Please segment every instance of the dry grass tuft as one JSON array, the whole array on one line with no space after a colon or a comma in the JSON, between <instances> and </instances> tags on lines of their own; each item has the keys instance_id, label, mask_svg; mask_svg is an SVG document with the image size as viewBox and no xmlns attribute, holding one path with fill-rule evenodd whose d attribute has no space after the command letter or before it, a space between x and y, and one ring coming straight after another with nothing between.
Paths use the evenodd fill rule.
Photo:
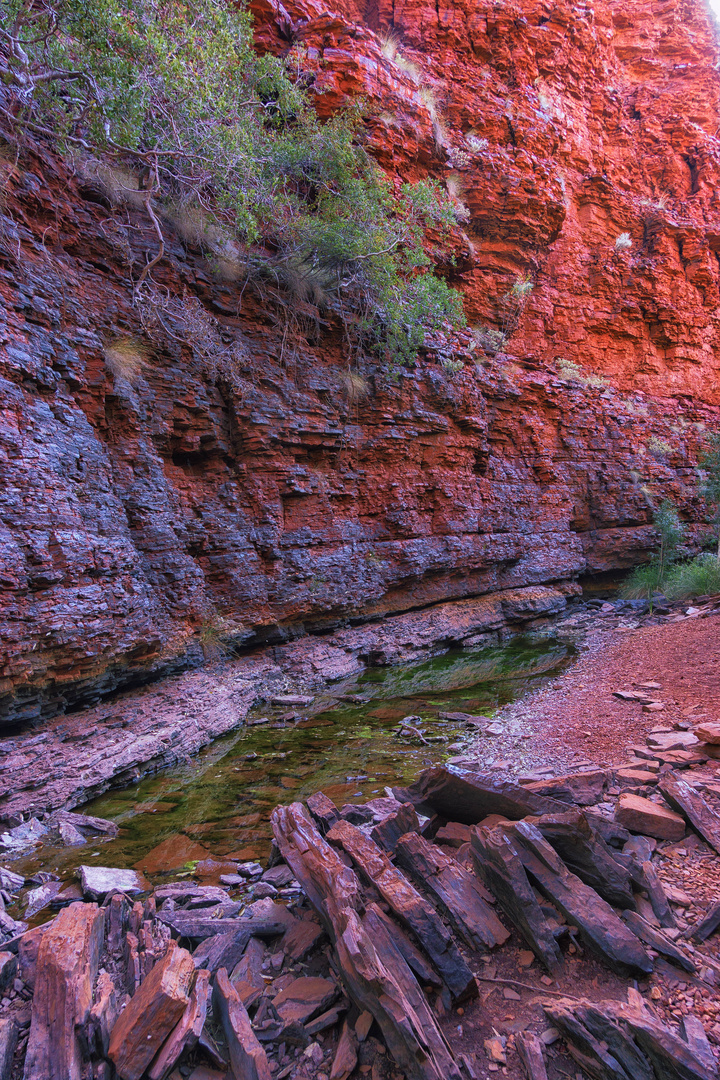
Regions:
<instances>
[{"instance_id":1,"label":"dry grass tuft","mask_svg":"<svg viewBox=\"0 0 720 1080\"><path fill-rule=\"evenodd\" d=\"M123 379L133 386L139 377L145 364L151 355L151 351L147 344L137 337L127 335L115 338L105 344L103 348L103 354L107 368L116 378Z\"/></svg>"},{"instance_id":2,"label":"dry grass tuft","mask_svg":"<svg viewBox=\"0 0 720 1080\"><path fill-rule=\"evenodd\" d=\"M357 404L368 396L370 388L368 381L356 370L348 369L343 375L342 383L344 394L349 404L353 405Z\"/></svg>"}]
</instances>

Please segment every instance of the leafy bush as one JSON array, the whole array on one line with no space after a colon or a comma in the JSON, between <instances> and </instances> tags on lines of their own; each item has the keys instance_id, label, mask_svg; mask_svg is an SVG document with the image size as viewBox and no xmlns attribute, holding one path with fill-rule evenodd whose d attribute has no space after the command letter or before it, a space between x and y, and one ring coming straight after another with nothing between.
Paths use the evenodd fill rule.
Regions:
<instances>
[{"instance_id":1,"label":"leafy bush","mask_svg":"<svg viewBox=\"0 0 720 1080\"><path fill-rule=\"evenodd\" d=\"M426 181L396 189L360 145L362 126L358 108L321 123L312 107L298 66L294 82L282 60L254 53L250 17L245 8L210 0L10 0L3 5L4 42L0 62L5 98L0 113L20 138L23 129L52 137L58 145L116 165L115 177L132 165L136 176L120 184L119 195L144 209L157 237L157 249L136 280L136 292L144 288L165 250L163 221L172 215L242 242L248 254L247 278L260 273L259 262L272 269L282 292L285 270L320 279L329 304L345 321L351 346L370 347L397 363L413 361L428 329L463 321L460 295L432 274L423 247L425 227L448 228L454 221L452 205L437 184ZM223 274L232 281L231 265Z\"/></svg>"},{"instance_id":2,"label":"leafy bush","mask_svg":"<svg viewBox=\"0 0 720 1080\"><path fill-rule=\"evenodd\" d=\"M714 513L711 519L720 533L720 434L714 433L706 437L706 443L704 451L700 458L700 465L703 471L703 477L701 491L709 506L714 507ZM720 558L720 539L719 537L717 551Z\"/></svg>"},{"instance_id":3,"label":"leafy bush","mask_svg":"<svg viewBox=\"0 0 720 1080\"><path fill-rule=\"evenodd\" d=\"M672 565L677 559L679 549L685 534L685 529L681 522L676 508L670 499L662 501L655 513L653 523L659 535L659 549L648 564L635 568L627 578L620 590L620 595L627 599L642 598L652 599L653 594L658 591L663 591Z\"/></svg>"},{"instance_id":4,"label":"leafy bush","mask_svg":"<svg viewBox=\"0 0 720 1080\"><path fill-rule=\"evenodd\" d=\"M654 593L661 591L662 575L658 562L652 562L635 568L625 580L619 590L621 597L628 599L650 599Z\"/></svg>"},{"instance_id":5,"label":"leafy bush","mask_svg":"<svg viewBox=\"0 0 720 1080\"><path fill-rule=\"evenodd\" d=\"M681 600L703 595L711 595L720 593L720 562L714 554L705 553L690 561L678 564L669 571L662 590L669 598Z\"/></svg>"}]
</instances>

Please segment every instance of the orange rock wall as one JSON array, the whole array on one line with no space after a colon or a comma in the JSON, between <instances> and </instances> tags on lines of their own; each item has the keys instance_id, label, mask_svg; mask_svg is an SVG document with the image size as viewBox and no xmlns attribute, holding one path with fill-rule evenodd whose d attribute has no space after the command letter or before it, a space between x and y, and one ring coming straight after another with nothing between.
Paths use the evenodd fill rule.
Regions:
<instances>
[{"instance_id":1,"label":"orange rock wall","mask_svg":"<svg viewBox=\"0 0 720 1080\"><path fill-rule=\"evenodd\" d=\"M329 113L351 97L363 97L372 152L397 180L432 175L447 183L465 208L454 238L454 260L439 268L465 292L468 317L480 334L435 335L419 365L393 381L368 357L360 366L370 389L360 401L347 398L342 340L337 329L284 342L284 326L248 292L218 281L202 258L173 237L155 277L171 296L195 296L240 357L234 384L215 378L186 340L152 351L132 380L110 370L102 350L117 334L143 335L127 262L140 266L154 238L141 213L112 211L92 200L70 168L39 147L16 167L6 158L0 276L5 321L0 326L0 715L29 718L95 699L117 687L199 660L221 631L247 644L494 591L554 582L569 590L578 575L628 567L646 556L653 543L651 503L671 494L697 535L704 515L694 469L703 433L717 426L718 154L718 43L705 3L571 5L534 3L378 4L327 11L319 2L276 5L256 0L257 40L314 73L319 111ZM477 342L504 328L511 332L500 355L486 355ZM534 285L523 305L502 301L514 282L528 276ZM621 233L630 233L630 247L615 247Z\"/></svg>"}]
</instances>

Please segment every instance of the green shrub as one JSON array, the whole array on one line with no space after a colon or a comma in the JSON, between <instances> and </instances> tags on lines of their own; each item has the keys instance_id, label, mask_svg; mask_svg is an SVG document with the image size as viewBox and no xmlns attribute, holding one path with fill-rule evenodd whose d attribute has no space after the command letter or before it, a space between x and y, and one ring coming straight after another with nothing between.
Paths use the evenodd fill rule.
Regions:
<instances>
[{"instance_id":1,"label":"green shrub","mask_svg":"<svg viewBox=\"0 0 720 1080\"><path fill-rule=\"evenodd\" d=\"M620 596L625 599L650 599L655 592L661 591L662 575L659 565L655 561L635 568L627 577L620 588Z\"/></svg>"},{"instance_id":2,"label":"green shrub","mask_svg":"<svg viewBox=\"0 0 720 1080\"><path fill-rule=\"evenodd\" d=\"M720 562L714 554L704 553L693 560L675 565L669 572L663 587L663 591L669 598L682 600L703 595L711 595L720 593Z\"/></svg>"},{"instance_id":3,"label":"green shrub","mask_svg":"<svg viewBox=\"0 0 720 1080\"><path fill-rule=\"evenodd\" d=\"M281 299L284 279L296 280L298 266L308 278L321 281L329 304L344 321L350 346L369 347L397 364L413 361L427 331L444 323L463 324L460 295L432 274L423 246L425 228L448 229L454 221L453 205L437 183L428 181L395 188L360 144L363 133L359 106L321 123L312 107L297 60L294 81L282 60L254 53L250 15L242 5L207 0L56 0L51 4L9 0L1 8L5 47L0 53L0 72L8 105L0 113L21 139L24 129L54 138L58 146L134 170L121 193L145 210L157 238L157 249L136 280L136 293L151 282L152 267L164 256L164 221L182 219L193 223L193 234L234 238L275 274ZM244 265L232 255L232 266Z\"/></svg>"}]
</instances>

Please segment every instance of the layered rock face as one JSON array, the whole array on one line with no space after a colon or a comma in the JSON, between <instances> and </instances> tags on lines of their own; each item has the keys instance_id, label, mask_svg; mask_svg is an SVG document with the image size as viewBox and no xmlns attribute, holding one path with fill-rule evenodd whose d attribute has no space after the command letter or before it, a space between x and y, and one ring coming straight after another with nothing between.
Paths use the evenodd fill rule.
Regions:
<instances>
[{"instance_id":1,"label":"layered rock face","mask_svg":"<svg viewBox=\"0 0 720 1080\"><path fill-rule=\"evenodd\" d=\"M444 273L463 291L473 332L434 336L417 367L391 375L370 357L348 369L340 328L307 310L299 324L223 275L166 222L170 251L155 271L155 304L133 302L132 284L155 241L139 209L111 207L77 165L61 161L40 146L17 161L7 148L0 162L6 187L1 249L0 464L1 714L7 719L46 715L200 658L223 633L248 644L469 597L540 584L570 585L579 575L628 567L644 558L653 541L651 502L669 494L699 535L703 513L694 470L701 439L718 424L718 294L720 238L717 37L703 0L646 4L462 3L322 6L314 0L273 7L257 0L258 44L293 56L313 76L319 110L328 114L351 98L364 98L370 149L397 180L433 175L449 185L462 217Z\"/></svg>"}]
</instances>

